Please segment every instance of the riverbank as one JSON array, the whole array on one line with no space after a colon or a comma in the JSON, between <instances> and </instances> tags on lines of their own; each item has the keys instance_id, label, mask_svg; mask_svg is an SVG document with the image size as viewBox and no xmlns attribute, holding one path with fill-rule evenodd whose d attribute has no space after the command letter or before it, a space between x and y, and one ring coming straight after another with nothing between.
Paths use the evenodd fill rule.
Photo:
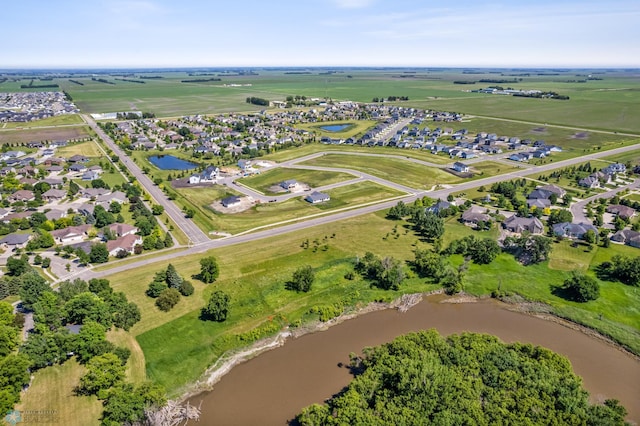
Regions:
<instances>
[{"instance_id":1,"label":"riverbank","mask_svg":"<svg viewBox=\"0 0 640 426\"><path fill-rule=\"evenodd\" d=\"M399 312L407 312L412 308L422 302L443 304L460 305L478 303L489 301L490 297L480 297L463 293L447 297L441 289L425 293L407 294L389 303L373 302L361 308L343 314L326 322L317 321L294 329L286 329L271 337L260 340L248 347L224 355L211 367L207 370L197 382L181 395L180 401L185 401L208 391L234 368L268 351L281 347L288 341L321 331L326 331L337 325L373 312L389 310L395 310ZM634 354L613 340L591 328L573 322L555 315L551 306L538 302L530 302L518 296L511 296L500 301L500 309L522 314L557 324L597 340L621 352L635 361L640 363L640 357Z\"/></svg>"}]
</instances>

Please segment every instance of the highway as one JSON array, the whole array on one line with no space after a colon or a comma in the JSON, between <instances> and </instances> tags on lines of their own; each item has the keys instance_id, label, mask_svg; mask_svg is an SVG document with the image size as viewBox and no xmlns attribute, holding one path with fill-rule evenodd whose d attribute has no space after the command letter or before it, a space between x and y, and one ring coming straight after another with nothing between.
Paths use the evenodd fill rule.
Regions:
<instances>
[{"instance_id":1,"label":"highway","mask_svg":"<svg viewBox=\"0 0 640 426\"><path fill-rule=\"evenodd\" d=\"M155 185L151 180L120 148L96 123L89 115L83 113L82 117L85 121L105 143L120 159L120 164L127 168L127 169L145 189L148 192L155 203L163 206L167 214L173 221L185 234L189 239L191 244L199 244L210 241L209 237L189 219L185 217L185 214L172 202L167 197L159 187Z\"/></svg>"},{"instance_id":2,"label":"highway","mask_svg":"<svg viewBox=\"0 0 640 426\"><path fill-rule=\"evenodd\" d=\"M216 240L210 240L200 231L206 241L199 240L198 244L188 248L178 254L174 253L147 259L143 259L138 262L124 264L118 267L117 262L112 268L102 271L94 271L89 268L72 276L63 277L65 279L76 278L88 279L108 276L114 273L145 266L149 264L173 260L177 257L206 252L211 249L225 247L280 235L359 216L390 208L401 200L406 203L411 203L417 199L426 196L436 199L445 199L449 194L463 192L483 185L488 186L500 181L523 178L532 175L537 175L555 169L569 166L587 161L640 149L640 144L636 144L605 151L601 151L583 156L516 171L509 173L466 182L446 188L429 191L422 191L414 190L412 194L405 197L356 208L331 212L310 218L300 218L299 222L283 224L274 224L263 229L235 235ZM144 181L153 188L157 189L148 178ZM354 173L360 172L340 169L347 172Z\"/></svg>"}]
</instances>

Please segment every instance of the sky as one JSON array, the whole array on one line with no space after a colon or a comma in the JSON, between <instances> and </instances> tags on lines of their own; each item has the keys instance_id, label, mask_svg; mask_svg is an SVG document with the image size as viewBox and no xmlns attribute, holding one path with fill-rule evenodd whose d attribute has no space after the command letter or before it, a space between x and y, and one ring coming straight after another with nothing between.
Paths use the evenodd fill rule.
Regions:
<instances>
[{"instance_id":1,"label":"sky","mask_svg":"<svg viewBox=\"0 0 640 426\"><path fill-rule=\"evenodd\" d=\"M478 0L244 0L21 0L2 4L3 38L0 50L0 68L95 68L300 66L515 67L640 67L640 1L636 0L502 0L490 1Z\"/></svg>"}]
</instances>

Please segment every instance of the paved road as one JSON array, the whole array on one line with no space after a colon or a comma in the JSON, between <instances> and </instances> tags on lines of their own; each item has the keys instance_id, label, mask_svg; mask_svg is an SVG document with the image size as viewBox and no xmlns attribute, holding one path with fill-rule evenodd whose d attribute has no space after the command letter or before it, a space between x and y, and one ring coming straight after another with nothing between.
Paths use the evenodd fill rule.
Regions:
<instances>
[{"instance_id":1,"label":"paved road","mask_svg":"<svg viewBox=\"0 0 640 426\"><path fill-rule=\"evenodd\" d=\"M217 240L211 240L189 248L178 254L174 253L120 266L115 266L105 271L96 272L90 269L81 272L71 277L65 277L65 279L78 277L87 280L92 278L101 277L158 262L172 260L179 256L202 253L214 248L219 248L267 238L304 229L311 227L330 223L390 208L401 200L406 203L410 203L425 195L435 199L444 199L451 193L458 193L484 185L488 186L500 181L519 178L543 173L556 168L564 167L600 158L630 151L640 149L640 144L621 147L606 151L602 151L584 156L543 165L528 169L518 170L510 173L462 183L451 187L432 191L421 191L409 196L388 201L357 208L332 212L309 219L301 218L299 222L291 223L280 226L274 224L261 230L251 231Z\"/></svg>"},{"instance_id":2,"label":"paved road","mask_svg":"<svg viewBox=\"0 0 640 426\"><path fill-rule=\"evenodd\" d=\"M595 200L602 198L612 198L616 194L626 189L634 189L640 187L640 179L636 179L633 183L623 186L617 188L606 192L597 194L572 204L570 208L574 219L574 223L591 223L591 220L586 216L585 212L585 208L588 203Z\"/></svg>"},{"instance_id":3,"label":"paved road","mask_svg":"<svg viewBox=\"0 0 640 426\"><path fill-rule=\"evenodd\" d=\"M165 211L190 240L192 244L201 244L210 241L209 237L189 219L185 217L184 213L171 201L170 201L159 187L153 184L149 177L145 174L96 123L89 115L83 114L82 117L86 122L121 160L120 164L124 165L129 171L146 190L154 200L156 204L162 205Z\"/></svg>"}]
</instances>

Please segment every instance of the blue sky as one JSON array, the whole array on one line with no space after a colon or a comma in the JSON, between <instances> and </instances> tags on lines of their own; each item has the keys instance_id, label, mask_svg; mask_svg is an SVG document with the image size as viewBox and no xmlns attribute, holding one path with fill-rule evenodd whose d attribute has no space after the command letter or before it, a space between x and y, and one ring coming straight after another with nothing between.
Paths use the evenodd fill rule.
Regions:
<instances>
[{"instance_id":1,"label":"blue sky","mask_svg":"<svg viewBox=\"0 0 640 426\"><path fill-rule=\"evenodd\" d=\"M24 0L3 3L3 40L0 52L0 68L39 67L145 67L264 66L377 66L640 67L640 2L636 0L581 1L569 0L511 0L507 1L461 0L438 1L428 0L181 0L64 0L46 1Z\"/></svg>"}]
</instances>

